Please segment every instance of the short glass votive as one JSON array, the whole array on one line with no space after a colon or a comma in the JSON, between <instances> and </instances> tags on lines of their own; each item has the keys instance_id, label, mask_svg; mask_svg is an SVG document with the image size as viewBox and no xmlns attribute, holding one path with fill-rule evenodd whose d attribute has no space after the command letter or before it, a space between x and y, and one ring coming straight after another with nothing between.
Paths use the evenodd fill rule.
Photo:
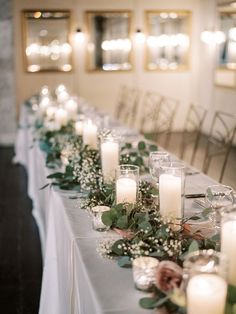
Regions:
<instances>
[{"instance_id":1,"label":"short glass votive","mask_svg":"<svg viewBox=\"0 0 236 314\"><path fill-rule=\"evenodd\" d=\"M233 245L232 242L236 237L236 204L222 208L222 212L221 213L222 217L221 224L221 252L227 257L228 261L228 275L227 279L228 283L234 286L236 286L236 269L235 265L236 257L236 248L233 242Z\"/></svg>"},{"instance_id":2,"label":"short glass votive","mask_svg":"<svg viewBox=\"0 0 236 314\"><path fill-rule=\"evenodd\" d=\"M130 165L129 164L125 165L121 165L116 168L116 202L117 204L122 203L126 203L135 204L137 201L138 194L139 178L139 167L134 165Z\"/></svg>"},{"instance_id":3,"label":"short glass votive","mask_svg":"<svg viewBox=\"0 0 236 314\"><path fill-rule=\"evenodd\" d=\"M92 207L90 211L92 219L92 225L93 229L100 232L109 230L109 226L106 226L102 221L102 214L105 212L109 211L111 209L107 206L94 206L96 207Z\"/></svg>"},{"instance_id":4,"label":"short glass votive","mask_svg":"<svg viewBox=\"0 0 236 314\"><path fill-rule=\"evenodd\" d=\"M226 205L227 206L231 205L234 203L234 199L233 190L230 186L222 185L211 185L213 186L209 186L206 190L205 197L206 201L210 206L212 208L212 212L210 213L209 217L217 231L220 227L221 221L221 215L222 211Z\"/></svg>"},{"instance_id":5,"label":"short glass votive","mask_svg":"<svg viewBox=\"0 0 236 314\"><path fill-rule=\"evenodd\" d=\"M160 212L162 216L166 218L175 220L176 219L180 219L183 217L184 199L185 177L185 164L178 162L164 162L160 164L159 187L159 196Z\"/></svg>"},{"instance_id":6,"label":"short glass votive","mask_svg":"<svg viewBox=\"0 0 236 314\"><path fill-rule=\"evenodd\" d=\"M133 277L136 288L140 290L147 291L152 287L155 281L157 269L159 262L158 260L152 257L138 257L132 262L133 270Z\"/></svg>"},{"instance_id":7,"label":"short glass votive","mask_svg":"<svg viewBox=\"0 0 236 314\"><path fill-rule=\"evenodd\" d=\"M159 176L160 166L162 162L168 162L170 161L170 157L169 153L162 151L154 151L150 153L149 158L149 168L150 174L153 180L157 183L159 183Z\"/></svg>"},{"instance_id":8,"label":"short glass votive","mask_svg":"<svg viewBox=\"0 0 236 314\"><path fill-rule=\"evenodd\" d=\"M224 314L225 302L226 304L227 286L226 278L227 274L227 258L223 254L210 250L206 250L202 251L198 251L187 255L184 262L184 282L186 287L187 305L187 314Z\"/></svg>"},{"instance_id":9,"label":"short glass votive","mask_svg":"<svg viewBox=\"0 0 236 314\"><path fill-rule=\"evenodd\" d=\"M119 150L119 137L115 136L116 135L108 134L110 135L103 136L101 139L101 147L100 145L101 157L102 170L103 178L105 183L113 182L115 179L115 173L116 169L119 165L119 159L120 155Z\"/></svg>"}]
</instances>

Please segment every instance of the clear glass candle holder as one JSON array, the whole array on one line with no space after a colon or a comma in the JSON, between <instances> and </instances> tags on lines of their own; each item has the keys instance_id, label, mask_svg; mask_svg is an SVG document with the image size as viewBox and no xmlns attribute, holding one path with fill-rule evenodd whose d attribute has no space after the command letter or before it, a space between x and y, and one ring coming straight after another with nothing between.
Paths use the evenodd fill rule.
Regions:
<instances>
[{"instance_id":1,"label":"clear glass candle holder","mask_svg":"<svg viewBox=\"0 0 236 314\"><path fill-rule=\"evenodd\" d=\"M77 121L76 121L74 126L75 132L76 135L81 136L83 135L83 131L84 121L85 117L84 119L84 115L80 114L82 115L78 115L78 117Z\"/></svg>"},{"instance_id":2,"label":"clear glass candle holder","mask_svg":"<svg viewBox=\"0 0 236 314\"><path fill-rule=\"evenodd\" d=\"M233 204L235 205L225 207L222 209L221 232L221 252L226 255L226 256L228 260L228 275L227 279L228 283L234 286L236 286L236 247L234 242L231 241L235 241L236 235L236 204Z\"/></svg>"},{"instance_id":3,"label":"clear glass candle holder","mask_svg":"<svg viewBox=\"0 0 236 314\"><path fill-rule=\"evenodd\" d=\"M84 145L88 145L91 149L98 149L98 129L96 125L91 121L93 120L86 120L83 125L83 141Z\"/></svg>"},{"instance_id":4,"label":"clear glass candle holder","mask_svg":"<svg viewBox=\"0 0 236 314\"><path fill-rule=\"evenodd\" d=\"M154 151L150 153L149 158L149 168L150 174L153 180L157 183L159 183L159 178L160 166L162 162L170 162L170 157L169 153L161 151Z\"/></svg>"},{"instance_id":5,"label":"clear glass candle holder","mask_svg":"<svg viewBox=\"0 0 236 314\"><path fill-rule=\"evenodd\" d=\"M209 249L204 251L198 251L187 255L184 262L184 282L186 286L187 306L187 314L224 314L227 291L227 284L226 280L227 272L227 258L222 254Z\"/></svg>"},{"instance_id":6,"label":"clear glass candle holder","mask_svg":"<svg viewBox=\"0 0 236 314\"><path fill-rule=\"evenodd\" d=\"M222 185L211 185L213 186L209 186L206 190L205 196L206 202L212 208L212 212L209 215L209 217L217 231L220 227L221 221L221 215L224 208L226 206L232 205L234 203L234 199L233 190L230 186Z\"/></svg>"},{"instance_id":7,"label":"clear glass candle holder","mask_svg":"<svg viewBox=\"0 0 236 314\"><path fill-rule=\"evenodd\" d=\"M119 151L119 137L111 134L104 136L101 139L101 144L100 148L101 156L101 161L103 178L105 183L113 182L115 179L115 175L116 169L119 165L120 152Z\"/></svg>"},{"instance_id":8,"label":"clear glass candle holder","mask_svg":"<svg viewBox=\"0 0 236 314\"><path fill-rule=\"evenodd\" d=\"M137 201L138 194L139 178L139 167L134 165L130 165L129 164L125 165L121 165L116 168L116 202L117 204L122 203L126 203L135 204Z\"/></svg>"},{"instance_id":9,"label":"clear glass candle holder","mask_svg":"<svg viewBox=\"0 0 236 314\"><path fill-rule=\"evenodd\" d=\"M105 231L109 230L109 226L106 226L102 221L102 217L103 213L109 211L110 209L109 207L105 206L94 206L96 207L92 207L90 211L92 219L92 226L94 230L99 231Z\"/></svg>"},{"instance_id":10,"label":"clear glass candle holder","mask_svg":"<svg viewBox=\"0 0 236 314\"><path fill-rule=\"evenodd\" d=\"M140 290L147 291L152 287L155 281L157 269L159 262L158 260L152 257L139 257L132 261L133 271L133 277L136 288Z\"/></svg>"},{"instance_id":11,"label":"clear glass candle holder","mask_svg":"<svg viewBox=\"0 0 236 314\"><path fill-rule=\"evenodd\" d=\"M177 162L164 162L160 164L159 187L159 196L160 212L163 217L176 221L176 225L178 225L178 220L183 217L184 201L185 176L185 167L183 163Z\"/></svg>"}]
</instances>

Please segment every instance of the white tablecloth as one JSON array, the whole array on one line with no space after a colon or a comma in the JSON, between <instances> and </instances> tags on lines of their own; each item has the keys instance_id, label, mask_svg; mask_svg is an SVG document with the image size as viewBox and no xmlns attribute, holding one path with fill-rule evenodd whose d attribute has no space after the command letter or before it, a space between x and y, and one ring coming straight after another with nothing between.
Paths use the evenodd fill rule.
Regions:
<instances>
[{"instance_id":1,"label":"white tablecloth","mask_svg":"<svg viewBox=\"0 0 236 314\"><path fill-rule=\"evenodd\" d=\"M131 269L121 269L114 261L102 258L96 250L99 240L107 236L115 236L112 232L100 233L93 230L87 212L79 208L78 200L72 200L62 195L52 188L39 189L47 183L46 177L50 172L45 166L44 154L39 150L37 142L33 143L32 129L28 127L27 114L27 108L23 106L17 140L15 148L16 152L15 162L21 163L26 167L28 174L28 193L33 202L33 213L39 228L44 265L39 314L46 314L96 314L111 313L120 314L145 314L150 312L140 308L138 300L146 295L134 288ZM187 177L186 188L186 193L203 193L208 185L215 183L212 179L201 174ZM188 200L186 204L186 212L192 210L192 201Z\"/></svg>"}]
</instances>

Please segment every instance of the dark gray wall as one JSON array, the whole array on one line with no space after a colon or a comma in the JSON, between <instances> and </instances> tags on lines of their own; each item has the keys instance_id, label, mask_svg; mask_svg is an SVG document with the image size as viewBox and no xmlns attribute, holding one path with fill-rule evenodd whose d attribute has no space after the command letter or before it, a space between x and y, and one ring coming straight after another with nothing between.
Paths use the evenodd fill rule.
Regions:
<instances>
[{"instance_id":1,"label":"dark gray wall","mask_svg":"<svg viewBox=\"0 0 236 314\"><path fill-rule=\"evenodd\" d=\"M16 127L15 118L15 102L14 71L13 28L13 0L0 0L0 144L9 144L13 143L14 139L15 131Z\"/></svg>"}]
</instances>

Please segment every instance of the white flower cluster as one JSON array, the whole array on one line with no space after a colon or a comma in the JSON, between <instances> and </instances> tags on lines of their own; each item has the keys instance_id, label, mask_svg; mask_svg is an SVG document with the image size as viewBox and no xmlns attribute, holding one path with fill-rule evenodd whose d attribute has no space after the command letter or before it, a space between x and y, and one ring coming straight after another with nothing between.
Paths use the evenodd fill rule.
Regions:
<instances>
[{"instance_id":1,"label":"white flower cluster","mask_svg":"<svg viewBox=\"0 0 236 314\"><path fill-rule=\"evenodd\" d=\"M108 239L101 241L98 245L97 249L96 249L100 256L105 257L110 259L114 259L113 258L111 254L112 252L111 248L114 242L115 241L111 239Z\"/></svg>"},{"instance_id":2,"label":"white flower cluster","mask_svg":"<svg viewBox=\"0 0 236 314\"><path fill-rule=\"evenodd\" d=\"M82 144L82 143L77 140L78 141L72 140L66 141L66 145L65 142L65 138L62 146L63 148L62 150L63 154L67 159L72 161L73 160L78 158L81 150Z\"/></svg>"},{"instance_id":3,"label":"white flower cluster","mask_svg":"<svg viewBox=\"0 0 236 314\"><path fill-rule=\"evenodd\" d=\"M98 152L92 151L87 151L86 153L82 154L82 156L78 159L74 159L73 162L73 167L74 169L73 174L78 183L80 183L82 189L87 190L90 188L93 188L99 186L102 182L102 172L99 163L99 159Z\"/></svg>"}]
</instances>

